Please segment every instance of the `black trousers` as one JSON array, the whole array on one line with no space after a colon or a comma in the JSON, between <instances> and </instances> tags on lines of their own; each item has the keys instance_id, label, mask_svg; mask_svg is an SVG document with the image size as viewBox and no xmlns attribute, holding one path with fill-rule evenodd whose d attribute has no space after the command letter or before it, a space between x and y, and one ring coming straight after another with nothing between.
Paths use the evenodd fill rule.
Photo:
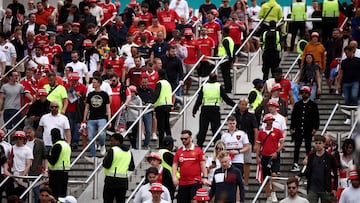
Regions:
<instances>
[{"instance_id":1,"label":"black trousers","mask_svg":"<svg viewBox=\"0 0 360 203\"><path fill-rule=\"evenodd\" d=\"M204 108L201 110L200 117L199 132L197 136L197 145L202 148L205 140L208 129L209 123L211 124L211 128L213 135L215 134L217 130L220 126L220 112L218 107L214 107L214 109L204 109ZM216 139L215 137L214 144L220 137L220 135L218 135Z\"/></svg>"},{"instance_id":2,"label":"black trousers","mask_svg":"<svg viewBox=\"0 0 360 203\"><path fill-rule=\"evenodd\" d=\"M138 148L137 143L139 143L139 141L137 141L138 137L138 126L139 122L135 124L131 131L131 133L129 133L129 138L132 148L136 149ZM126 127L127 129L131 127L130 126L135 122L132 121L128 121L130 122L126 122Z\"/></svg>"},{"instance_id":3,"label":"black trousers","mask_svg":"<svg viewBox=\"0 0 360 203\"><path fill-rule=\"evenodd\" d=\"M113 203L114 198L116 201L116 203L125 203L126 197L126 193L127 189L123 188L115 188L111 186L108 185L110 184L105 184L104 187L103 193L103 197L104 203Z\"/></svg>"},{"instance_id":4,"label":"black trousers","mask_svg":"<svg viewBox=\"0 0 360 203\"><path fill-rule=\"evenodd\" d=\"M171 106L161 106L155 108L157 122L157 126L159 141L159 147L162 147L162 141L164 137L164 133L166 133L167 136L171 136L171 132L169 118L170 120L170 114Z\"/></svg>"},{"instance_id":5,"label":"black trousers","mask_svg":"<svg viewBox=\"0 0 360 203\"><path fill-rule=\"evenodd\" d=\"M226 94L227 93L231 93L232 89L232 83L230 73L231 66L231 62L229 61L225 61L227 62L222 63L220 66L224 82L224 86Z\"/></svg>"},{"instance_id":6,"label":"black trousers","mask_svg":"<svg viewBox=\"0 0 360 203\"><path fill-rule=\"evenodd\" d=\"M290 32L292 34L291 39L291 43L290 50L292 51L294 48L295 40L299 29L300 33L300 37L302 38L305 34L305 21L294 21L293 23L292 21L292 26Z\"/></svg>"},{"instance_id":7,"label":"black trousers","mask_svg":"<svg viewBox=\"0 0 360 203\"><path fill-rule=\"evenodd\" d=\"M202 187L201 184L197 183L189 185L185 185L179 186L178 190L177 201L177 202L182 203L191 203L191 202L196 194L197 189L201 188Z\"/></svg>"},{"instance_id":8,"label":"black trousers","mask_svg":"<svg viewBox=\"0 0 360 203\"><path fill-rule=\"evenodd\" d=\"M311 133L304 135L296 134L295 132L294 137L295 146L294 153L294 163L298 163L300 151L300 148L302 144L303 139L305 140L305 144L306 154L310 153L312 140L312 135Z\"/></svg>"},{"instance_id":9,"label":"black trousers","mask_svg":"<svg viewBox=\"0 0 360 203\"><path fill-rule=\"evenodd\" d=\"M67 195L68 174L68 172L66 171L55 171L49 170L49 186L52 190L53 191L53 195L56 199L59 197L66 197Z\"/></svg>"},{"instance_id":10,"label":"black trousers","mask_svg":"<svg viewBox=\"0 0 360 203\"><path fill-rule=\"evenodd\" d=\"M269 77L269 72L271 69L272 75L274 75L273 72L275 69L279 67L280 60L279 51L278 51L274 49L265 49L263 55L262 54L263 64L262 70L263 74L263 80L267 80Z\"/></svg>"}]
</instances>

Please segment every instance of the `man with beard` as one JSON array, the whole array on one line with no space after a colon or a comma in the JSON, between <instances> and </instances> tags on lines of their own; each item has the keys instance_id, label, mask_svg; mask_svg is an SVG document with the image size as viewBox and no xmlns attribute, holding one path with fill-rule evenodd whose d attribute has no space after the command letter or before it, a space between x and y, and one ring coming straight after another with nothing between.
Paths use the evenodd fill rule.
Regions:
<instances>
[{"instance_id":1,"label":"man with beard","mask_svg":"<svg viewBox=\"0 0 360 203\"><path fill-rule=\"evenodd\" d=\"M341 197L340 198L339 203L355 203L359 201L360 195L360 182L358 174L356 170L356 169L350 171L348 179L351 181L351 186L346 188L342 193Z\"/></svg>"},{"instance_id":2,"label":"man with beard","mask_svg":"<svg viewBox=\"0 0 360 203\"><path fill-rule=\"evenodd\" d=\"M74 72L80 73L78 74L80 75L79 82L83 84L89 85L89 78L88 69L86 65L83 62L79 61L79 53L76 51L72 51L71 56L72 62L71 62L67 64L66 63L66 67L72 67ZM84 79L85 79L85 83L84 84ZM86 41L85 39L84 43ZM91 44L91 41L90 42Z\"/></svg>"},{"instance_id":3,"label":"man with beard","mask_svg":"<svg viewBox=\"0 0 360 203\"><path fill-rule=\"evenodd\" d=\"M82 44L86 37L82 34L80 32L80 23L76 22L75 22L73 23L72 24L72 28L71 32L68 37L68 40L71 40L73 43L73 50L77 50L77 51L81 52L82 48Z\"/></svg>"},{"instance_id":4,"label":"man with beard","mask_svg":"<svg viewBox=\"0 0 360 203\"><path fill-rule=\"evenodd\" d=\"M295 177L290 177L287 181L288 192L289 196L279 202L282 203L309 203L309 201L304 198L297 195L299 184L299 182L297 178Z\"/></svg>"}]
</instances>

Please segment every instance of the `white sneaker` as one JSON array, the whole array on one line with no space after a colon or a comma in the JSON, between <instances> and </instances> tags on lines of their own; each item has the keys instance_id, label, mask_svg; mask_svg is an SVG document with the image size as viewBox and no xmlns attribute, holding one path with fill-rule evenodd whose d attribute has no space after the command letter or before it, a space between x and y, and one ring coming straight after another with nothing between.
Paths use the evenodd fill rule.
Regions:
<instances>
[{"instance_id":1,"label":"white sneaker","mask_svg":"<svg viewBox=\"0 0 360 203\"><path fill-rule=\"evenodd\" d=\"M270 197L268 197L266 201L266 203L272 203L272 198Z\"/></svg>"},{"instance_id":2,"label":"white sneaker","mask_svg":"<svg viewBox=\"0 0 360 203\"><path fill-rule=\"evenodd\" d=\"M300 170L300 168L298 164L296 163L294 163L290 171L295 172L301 171Z\"/></svg>"},{"instance_id":3,"label":"white sneaker","mask_svg":"<svg viewBox=\"0 0 360 203\"><path fill-rule=\"evenodd\" d=\"M100 150L101 148L102 147L98 144L96 144L96 150Z\"/></svg>"},{"instance_id":4,"label":"white sneaker","mask_svg":"<svg viewBox=\"0 0 360 203\"><path fill-rule=\"evenodd\" d=\"M95 163L95 161L96 157L92 157L87 156L83 157L86 158L84 159L91 163Z\"/></svg>"},{"instance_id":5,"label":"white sneaker","mask_svg":"<svg viewBox=\"0 0 360 203\"><path fill-rule=\"evenodd\" d=\"M345 125L350 125L351 124L351 120L350 119L346 119L344 122Z\"/></svg>"},{"instance_id":6,"label":"white sneaker","mask_svg":"<svg viewBox=\"0 0 360 203\"><path fill-rule=\"evenodd\" d=\"M272 202L278 202L278 200L276 196L276 193L275 192L271 192L271 198Z\"/></svg>"},{"instance_id":7,"label":"white sneaker","mask_svg":"<svg viewBox=\"0 0 360 203\"><path fill-rule=\"evenodd\" d=\"M152 136L152 138L150 139L154 140L158 140L158 137L156 133L153 133Z\"/></svg>"},{"instance_id":8,"label":"white sneaker","mask_svg":"<svg viewBox=\"0 0 360 203\"><path fill-rule=\"evenodd\" d=\"M104 144L103 146L100 147L100 153L103 157L104 156L106 152L106 148Z\"/></svg>"}]
</instances>

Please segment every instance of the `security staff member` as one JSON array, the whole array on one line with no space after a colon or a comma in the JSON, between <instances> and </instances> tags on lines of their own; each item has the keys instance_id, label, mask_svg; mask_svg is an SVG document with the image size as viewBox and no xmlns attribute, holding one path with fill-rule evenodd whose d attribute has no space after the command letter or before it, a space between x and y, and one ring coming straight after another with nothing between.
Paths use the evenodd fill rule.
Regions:
<instances>
[{"instance_id":1,"label":"security staff member","mask_svg":"<svg viewBox=\"0 0 360 203\"><path fill-rule=\"evenodd\" d=\"M322 36L323 36L322 40L324 44L328 38L329 37L331 36L332 30L338 26L339 8L340 5L338 1L336 0L324 0L323 4L322 15Z\"/></svg>"},{"instance_id":2,"label":"security staff member","mask_svg":"<svg viewBox=\"0 0 360 203\"><path fill-rule=\"evenodd\" d=\"M117 202L125 203L125 198L126 192L128 189L128 171L133 171L135 167L132 153L130 152L128 147L122 144L123 142L123 137L120 133L116 133L111 136L110 142L112 147L107 153L107 154L104 158L103 163L105 179L104 184L103 195L103 199L104 203L113 203L115 197L116 201Z\"/></svg>"},{"instance_id":3,"label":"security staff member","mask_svg":"<svg viewBox=\"0 0 360 203\"><path fill-rule=\"evenodd\" d=\"M308 41L306 39L302 39L298 41L297 46L297 53L302 55L306 45L307 45Z\"/></svg>"},{"instance_id":4,"label":"security staff member","mask_svg":"<svg viewBox=\"0 0 360 203\"><path fill-rule=\"evenodd\" d=\"M233 39L229 36L230 32L230 28L228 27L224 27L222 33L223 31L223 38L220 46L218 52L218 56L227 56L228 60L221 64L220 66L222 73L224 81L225 91L227 93L231 93L232 87L231 77L230 74L230 70L234 61L234 43Z\"/></svg>"},{"instance_id":5,"label":"security staff member","mask_svg":"<svg viewBox=\"0 0 360 203\"><path fill-rule=\"evenodd\" d=\"M166 133L166 136L171 136L170 121L169 123L171 107L173 106L172 99L172 88L170 84L166 79L166 72L162 69L158 71L159 79L159 80L156 85L154 96L154 103L156 115L159 142L159 146L161 149L162 145L162 141L164 137L164 133Z\"/></svg>"},{"instance_id":6,"label":"security staff member","mask_svg":"<svg viewBox=\"0 0 360 203\"><path fill-rule=\"evenodd\" d=\"M306 8L306 3L301 0L295 0L297 1L293 3L291 7L291 18L293 21L291 27L290 34L291 32L291 42L290 51L293 51L294 49L295 40L299 29L300 31L300 36L302 39L305 34L305 20L307 19Z\"/></svg>"},{"instance_id":7,"label":"security staff member","mask_svg":"<svg viewBox=\"0 0 360 203\"><path fill-rule=\"evenodd\" d=\"M254 111L261 103L263 99L262 92L261 92L263 88L264 82L264 81L258 78L257 78L252 81L252 82L254 86L253 90L252 88L248 95L248 98L250 106L250 110Z\"/></svg>"},{"instance_id":8,"label":"security staff member","mask_svg":"<svg viewBox=\"0 0 360 203\"><path fill-rule=\"evenodd\" d=\"M170 136L165 136L163 139L162 147L163 148L159 149L159 154L161 158L161 165L165 168L172 172L172 165L174 156L175 155L170 152L172 151L174 147L174 142L177 141Z\"/></svg>"},{"instance_id":9,"label":"security staff member","mask_svg":"<svg viewBox=\"0 0 360 203\"><path fill-rule=\"evenodd\" d=\"M71 148L69 144L65 140L61 139L60 129L54 128L50 131L52 139L53 145L48 156L49 180L49 187L53 190L53 195L56 199L59 197L65 197L67 194L68 172L70 169Z\"/></svg>"},{"instance_id":10,"label":"security staff member","mask_svg":"<svg viewBox=\"0 0 360 203\"><path fill-rule=\"evenodd\" d=\"M276 30L276 22L274 21L270 21L270 30L264 32L262 37L261 40L263 44L263 49L264 49L262 57L263 59L263 65L262 69L263 73L263 80L267 80L269 76L269 72L271 68L272 75L274 75L273 71L277 68L279 67L280 59L281 41L281 37L280 32Z\"/></svg>"},{"instance_id":11,"label":"security staff member","mask_svg":"<svg viewBox=\"0 0 360 203\"><path fill-rule=\"evenodd\" d=\"M211 73L209 76L209 81L206 83L204 85L199 93L199 94L193 109L193 118L202 103L202 107L200 117L200 121L199 132L197 136L197 145L202 148L204 143L209 123L211 123L211 128L213 136L217 130L220 126L220 111L221 99L223 99L228 105L233 106L236 104L229 98L225 92L224 88L217 81L217 77L215 73ZM215 143L221 136L217 136L214 141Z\"/></svg>"}]
</instances>

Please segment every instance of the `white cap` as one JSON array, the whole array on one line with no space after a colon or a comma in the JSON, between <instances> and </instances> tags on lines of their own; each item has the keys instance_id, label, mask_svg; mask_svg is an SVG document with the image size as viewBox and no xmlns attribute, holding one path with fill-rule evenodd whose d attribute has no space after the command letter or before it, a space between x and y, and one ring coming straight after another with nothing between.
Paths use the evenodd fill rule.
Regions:
<instances>
[{"instance_id":1,"label":"white cap","mask_svg":"<svg viewBox=\"0 0 360 203\"><path fill-rule=\"evenodd\" d=\"M77 201L75 197L71 196L66 196L65 198L61 198L61 196L58 200L63 203L77 203Z\"/></svg>"}]
</instances>

